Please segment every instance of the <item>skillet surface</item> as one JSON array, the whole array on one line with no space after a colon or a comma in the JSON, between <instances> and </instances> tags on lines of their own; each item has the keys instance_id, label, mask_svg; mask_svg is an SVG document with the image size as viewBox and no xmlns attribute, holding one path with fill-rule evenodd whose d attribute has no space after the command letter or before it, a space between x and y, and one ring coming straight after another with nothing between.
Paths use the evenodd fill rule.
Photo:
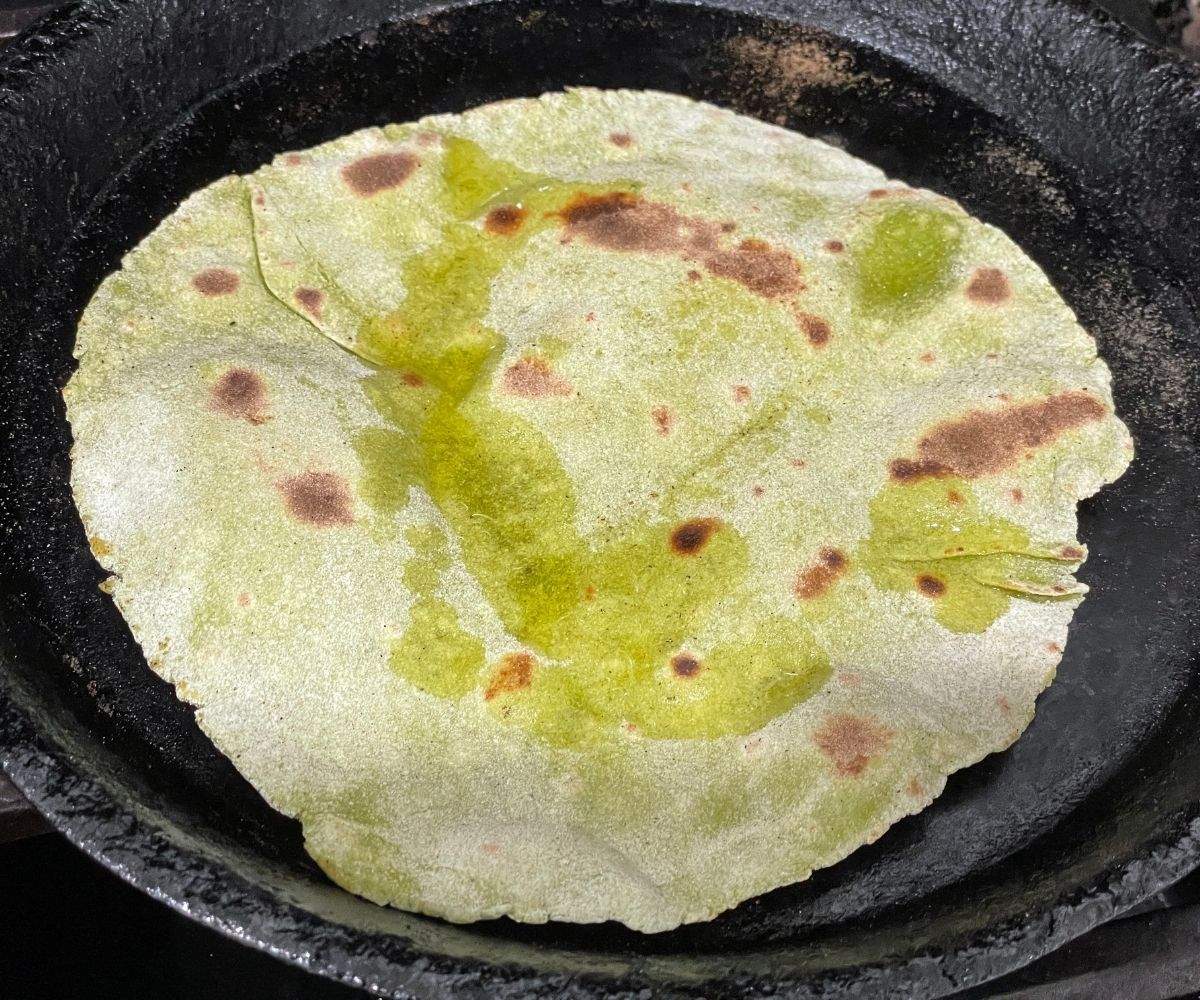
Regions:
<instances>
[{"instance_id":1,"label":"skillet surface","mask_svg":"<svg viewBox=\"0 0 1200 1000\"><path fill-rule=\"evenodd\" d=\"M649 986L690 994L742 989L801 995L896 990L931 996L1005 972L1108 918L1200 861L1200 654L1200 519L1194 502L1200 466L1200 289L1194 266L1200 228L1200 72L1149 52L1066 0L1011 0L964 9L952 0L677 3L646 0L451 3L440 12L400 0L322 6L248 0L111 0L76 4L0 58L0 214L11 222L0 240L0 522L4 527L0 760L59 829L126 878L216 927L329 976L403 995L621 995ZM832 140L909 182L939 189L1010 233L1048 273L1094 335L1114 372L1116 401L1140 449L1129 474L1081 508L1081 537L1093 552L1081 576L1094 590L1076 617L1065 659L1031 729L1012 749L952 778L943 798L838 866L700 925L646 938L612 925L523 927L503 920L463 928L372 906L330 885L303 854L296 825L273 813L197 730L190 713L150 671L106 596L74 510L67 481L69 437L57 391L68 377L74 324L97 283L185 194L219 176L360 127L578 83L680 91Z\"/></svg>"}]
</instances>

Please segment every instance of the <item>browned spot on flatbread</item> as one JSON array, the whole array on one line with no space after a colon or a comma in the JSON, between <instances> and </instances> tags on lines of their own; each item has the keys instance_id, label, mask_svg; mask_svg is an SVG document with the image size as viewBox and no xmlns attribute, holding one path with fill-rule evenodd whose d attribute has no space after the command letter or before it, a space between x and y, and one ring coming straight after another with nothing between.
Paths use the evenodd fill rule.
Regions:
<instances>
[{"instance_id":1,"label":"browned spot on flatbread","mask_svg":"<svg viewBox=\"0 0 1200 1000\"><path fill-rule=\"evenodd\" d=\"M230 418L244 420L253 425L260 425L269 419L266 383L258 373L244 368L231 368L224 372L210 390L208 406L212 410Z\"/></svg>"},{"instance_id":2,"label":"browned spot on flatbread","mask_svg":"<svg viewBox=\"0 0 1200 1000\"><path fill-rule=\"evenodd\" d=\"M733 400L738 403L744 403L749 401L751 397L751 391L749 386L744 384L737 384L732 387Z\"/></svg>"},{"instance_id":3,"label":"browned spot on flatbread","mask_svg":"<svg viewBox=\"0 0 1200 1000\"><path fill-rule=\"evenodd\" d=\"M964 501L963 495L959 491L951 489L947 491L947 499L949 503L956 505L961 505Z\"/></svg>"},{"instance_id":4,"label":"browned spot on flatbread","mask_svg":"<svg viewBox=\"0 0 1200 1000\"><path fill-rule=\"evenodd\" d=\"M265 206L266 202L265 195L261 190L254 193L253 198L253 202L256 206L261 207Z\"/></svg>"},{"instance_id":5,"label":"browned spot on flatbread","mask_svg":"<svg viewBox=\"0 0 1200 1000\"><path fill-rule=\"evenodd\" d=\"M1084 557L1084 552L1080 547L1069 545L1061 547L1059 555L1064 559L1071 560L1082 560Z\"/></svg>"},{"instance_id":6,"label":"browned spot on flatbread","mask_svg":"<svg viewBox=\"0 0 1200 1000\"><path fill-rule=\"evenodd\" d=\"M824 547L819 551L817 560L800 572L794 586L794 593L799 600L812 600L826 593L848 568L849 560L841 550L831 547Z\"/></svg>"},{"instance_id":7,"label":"browned spot on flatbread","mask_svg":"<svg viewBox=\"0 0 1200 1000\"><path fill-rule=\"evenodd\" d=\"M629 133L616 131L609 134L609 141L613 144L621 148L629 148L634 142L633 138Z\"/></svg>"},{"instance_id":8,"label":"browned spot on flatbread","mask_svg":"<svg viewBox=\"0 0 1200 1000\"><path fill-rule=\"evenodd\" d=\"M803 290L804 286L800 278L799 265L788 252L773 248L761 240L749 239L741 242L735 250L716 250L704 260L705 268L714 275L736 281L755 294L768 299L791 295Z\"/></svg>"},{"instance_id":9,"label":"browned spot on flatbread","mask_svg":"<svg viewBox=\"0 0 1200 1000\"><path fill-rule=\"evenodd\" d=\"M677 253L698 255L717 250L716 224L683 216L671 206L643 199L628 192L610 192L602 195L581 194L572 199L558 214L570 236L578 236L590 243L610 250L650 253Z\"/></svg>"},{"instance_id":10,"label":"browned spot on flatbread","mask_svg":"<svg viewBox=\"0 0 1200 1000\"><path fill-rule=\"evenodd\" d=\"M595 599L597 592L594 585L589 585L585 588L584 595L584 601L591 601Z\"/></svg>"},{"instance_id":11,"label":"browned spot on flatbread","mask_svg":"<svg viewBox=\"0 0 1200 1000\"><path fill-rule=\"evenodd\" d=\"M301 308L305 312L315 319L321 318L325 301L325 293L318 289L303 286L298 288L293 292L294 298Z\"/></svg>"},{"instance_id":12,"label":"browned spot on flatbread","mask_svg":"<svg viewBox=\"0 0 1200 1000\"><path fill-rule=\"evenodd\" d=\"M922 574L917 577L915 582L918 589L922 594L932 598L938 598L944 595L946 591L946 585L942 580L935 576L930 574Z\"/></svg>"},{"instance_id":13,"label":"browned spot on flatbread","mask_svg":"<svg viewBox=\"0 0 1200 1000\"><path fill-rule=\"evenodd\" d=\"M868 192L868 198L875 200L886 198L892 195L892 189L882 188L876 188L878 189L873 189Z\"/></svg>"},{"instance_id":14,"label":"browned spot on flatbread","mask_svg":"<svg viewBox=\"0 0 1200 1000\"><path fill-rule=\"evenodd\" d=\"M298 167L304 163L303 157L297 153L289 153L284 156L283 161L286 166L291 167Z\"/></svg>"},{"instance_id":15,"label":"browned spot on flatbread","mask_svg":"<svg viewBox=\"0 0 1200 1000\"><path fill-rule=\"evenodd\" d=\"M687 277L689 281L696 282L700 281L702 277L701 273L697 270L691 268L687 273Z\"/></svg>"},{"instance_id":16,"label":"browned spot on flatbread","mask_svg":"<svg viewBox=\"0 0 1200 1000\"><path fill-rule=\"evenodd\" d=\"M419 375L413 372L404 372L401 376L401 380L403 384L411 388L422 388L425 384L425 380Z\"/></svg>"},{"instance_id":17,"label":"browned spot on flatbread","mask_svg":"<svg viewBox=\"0 0 1200 1000\"><path fill-rule=\"evenodd\" d=\"M674 426L674 415L672 410L668 407L664 405L659 405L652 408L651 412L651 416L655 424L657 432L661 436L668 436L671 432Z\"/></svg>"},{"instance_id":18,"label":"browned spot on flatbread","mask_svg":"<svg viewBox=\"0 0 1200 1000\"><path fill-rule=\"evenodd\" d=\"M1007 713L1011 712L1012 708L1010 701L1004 694L998 694L995 698L995 702L997 706L1002 712Z\"/></svg>"},{"instance_id":19,"label":"browned spot on flatbread","mask_svg":"<svg viewBox=\"0 0 1200 1000\"><path fill-rule=\"evenodd\" d=\"M831 335L831 327L828 321L818 316L809 313L799 312L796 317L798 323L811 345L818 348L823 347L829 342Z\"/></svg>"},{"instance_id":20,"label":"browned spot on flatbread","mask_svg":"<svg viewBox=\"0 0 1200 1000\"><path fill-rule=\"evenodd\" d=\"M986 267L975 270L965 290L966 297L973 302L986 305L996 305L1002 303L1011 297L1011 287L1008 279L1004 272L996 268Z\"/></svg>"},{"instance_id":21,"label":"browned spot on flatbread","mask_svg":"<svg viewBox=\"0 0 1200 1000\"><path fill-rule=\"evenodd\" d=\"M765 488L759 484L752 485L752 495L756 498L761 498L765 493Z\"/></svg>"},{"instance_id":22,"label":"browned spot on flatbread","mask_svg":"<svg viewBox=\"0 0 1200 1000\"><path fill-rule=\"evenodd\" d=\"M929 351L924 351L919 357L919 361L924 364L932 364L936 359L934 354Z\"/></svg>"},{"instance_id":23,"label":"browned spot on flatbread","mask_svg":"<svg viewBox=\"0 0 1200 1000\"><path fill-rule=\"evenodd\" d=\"M528 210L520 206L507 204L498 206L489 211L485 218L484 227L489 234L507 236L514 234L519 230L528 214Z\"/></svg>"},{"instance_id":24,"label":"browned spot on flatbread","mask_svg":"<svg viewBox=\"0 0 1200 1000\"><path fill-rule=\"evenodd\" d=\"M917 777L911 778L906 787L907 794L914 798L924 798L927 794L925 787Z\"/></svg>"},{"instance_id":25,"label":"browned spot on flatbread","mask_svg":"<svg viewBox=\"0 0 1200 1000\"><path fill-rule=\"evenodd\" d=\"M113 550L111 544L101 537L97 535L89 538L89 546L93 554L98 557L102 557L111 554Z\"/></svg>"},{"instance_id":26,"label":"browned spot on flatbread","mask_svg":"<svg viewBox=\"0 0 1200 1000\"><path fill-rule=\"evenodd\" d=\"M324 528L355 523L352 512L353 498L348 482L340 475L329 472L311 470L284 478L275 483L283 498L288 513L297 521L315 527Z\"/></svg>"},{"instance_id":27,"label":"browned spot on flatbread","mask_svg":"<svg viewBox=\"0 0 1200 1000\"><path fill-rule=\"evenodd\" d=\"M251 595L247 592L242 592L237 595L236 602L239 607L249 607L252 601Z\"/></svg>"},{"instance_id":28,"label":"browned spot on flatbread","mask_svg":"<svg viewBox=\"0 0 1200 1000\"><path fill-rule=\"evenodd\" d=\"M1024 495L1022 490L1018 488L1014 488L1010 490L1010 497L1014 503L1021 503L1024 499Z\"/></svg>"},{"instance_id":29,"label":"browned spot on flatbread","mask_svg":"<svg viewBox=\"0 0 1200 1000\"><path fill-rule=\"evenodd\" d=\"M509 366L505 371L503 377L503 387L505 392L522 398L535 399L557 396L561 397L573 395L574 390L570 383L554 372L542 357L526 357Z\"/></svg>"},{"instance_id":30,"label":"browned spot on flatbread","mask_svg":"<svg viewBox=\"0 0 1200 1000\"><path fill-rule=\"evenodd\" d=\"M969 479L1001 472L1031 454L1031 450L1052 442L1065 432L1102 418L1108 411L1098 399L1084 391L1069 390L1050 397L991 410L975 410L937 425L918 442L916 459L900 458L892 460L889 467L893 478L904 483L928 477L958 475Z\"/></svg>"},{"instance_id":31,"label":"browned spot on flatbread","mask_svg":"<svg viewBox=\"0 0 1200 1000\"><path fill-rule=\"evenodd\" d=\"M530 686L535 661L533 656L526 652L513 652L505 655L483 694L486 701L499 695L518 691Z\"/></svg>"},{"instance_id":32,"label":"browned spot on flatbread","mask_svg":"<svg viewBox=\"0 0 1200 1000\"><path fill-rule=\"evenodd\" d=\"M500 845L494 842L485 842L481 844L481 850L485 853L492 856L496 856L501 853L501 849Z\"/></svg>"},{"instance_id":33,"label":"browned spot on flatbread","mask_svg":"<svg viewBox=\"0 0 1200 1000\"><path fill-rule=\"evenodd\" d=\"M1051 641L1046 643L1046 647L1047 651L1052 653L1057 654L1062 652L1062 646L1056 642Z\"/></svg>"},{"instance_id":34,"label":"browned spot on flatbread","mask_svg":"<svg viewBox=\"0 0 1200 1000\"><path fill-rule=\"evenodd\" d=\"M671 666L673 673L677 676L683 678L690 678L696 675L701 670L701 662L693 655L682 651L671 658Z\"/></svg>"},{"instance_id":35,"label":"browned spot on flatbread","mask_svg":"<svg viewBox=\"0 0 1200 1000\"><path fill-rule=\"evenodd\" d=\"M404 183L418 166L419 159L409 151L373 154L362 157L343 167L341 173L343 180L358 197L370 197L383 191L398 187Z\"/></svg>"},{"instance_id":36,"label":"browned spot on flatbread","mask_svg":"<svg viewBox=\"0 0 1200 1000\"><path fill-rule=\"evenodd\" d=\"M835 239L831 239L824 243L824 249L832 253L842 253L845 249L845 245L843 241Z\"/></svg>"},{"instance_id":37,"label":"browned spot on flatbread","mask_svg":"<svg viewBox=\"0 0 1200 1000\"><path fill-rule=\"evenodd\" d=\"M683 523L673 530L669 538L671 549L678 554L688 556L696 554L706 546L712 535L720 527L721 523L719 519L710 517L693 519Z\"/></svg>"},{"instance_id":38,"label":"browned spot on flatbread","mask_svg":"<svg viewBox=\"0 0 1200 1000\"><path fill-rule=\"evenodd\" d=\"M807 464L805 460L800 458L792 458L788 460L790 466L796 469L801 469L805 468Z\"/></svg>"},{"instance_id":39,"label":"browned spot on flatbread","mask_svg":"<svg viewBox=\"0 0 1200 1000\"><path fill-rule=\"evenodd\" d=\"M718 242L723 229L720 223L683 215L671 206L647 200L627 192L612 192L601 195L579 194L556 215L562 220L568 238L578 237L594 245L614 251L679 255L685 260L698 262L713 275L738 282L753 293L767 299L793 294L803 289L799 265L791 255L757 239L742 240L735 248L722 248Z\"/></svg>"},{"instance_id":40,"label":"browned spot on flatbread","mask_svg":"<svg viewBox=\"0 0 1200 1000\"><path fill-rule=\"evenodd\" d=\"M191 282L195 290L201 294L209 297L213 297L231 294L237 290L240 284L240 279L237 273L228 268L222 267L211 267L203 270L194 275Z\"/></svg>"},{"instance_id":41,"label":"browned spot on flatbread","mask_svg":"<svg viewBox=\"0 0 1200 1000\"><path fill-rule=\"evenodd\" d=\"M854 777L860 775L873 760L889 748L895 732L871 716L862 716L845 713L827 714L814 733L814 741L821 753L831 760L838 775L844 777Z\"/></svg>"},{"instance_id":42,"label":"browned spot on flatbread","mask_svg":"<svg viewBox=\"0 0 1200 1000\"><path fill-rule=\"evenodd\" d=\"M842 670L837 673L837 680L843 685L849 688L856 689L860 688L862 683L861 675L854 671L850 671Z\"/></svg>"}]
</instances>

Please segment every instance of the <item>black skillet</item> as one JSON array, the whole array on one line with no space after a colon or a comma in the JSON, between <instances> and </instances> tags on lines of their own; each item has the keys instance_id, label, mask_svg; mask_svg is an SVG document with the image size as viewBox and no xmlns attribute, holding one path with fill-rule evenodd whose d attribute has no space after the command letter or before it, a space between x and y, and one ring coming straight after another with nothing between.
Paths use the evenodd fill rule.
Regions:
<instances>
[{"instance_id":1,"label":"black skillet","mask_svg":"<svg viewBox=\"0 0 1200 1000\"><path fill-rule=\"evenodd\" d=\"M645 989L660 995L941 995L1028 962L1174 880L1200 862L1200 595L1197 432L1200 421L1200 71L1151 50L1071 0L704 0L700 2L524 0L426 5L398 0L294 4L277 0L100 0L71 5L0 55L0 518L3 552L0 753L5 769L59 830L121 876L196 919L321 974L397 996L632 996ZM296 825L272 813L199 732L188 710L154 677L104 594L67 489L69 434L57 392L69 374L73 326L96 284L186 193L221 175L359 127L577 83L662 88L701 97L838 142L907 181L944 191L1009 232L1040 262L1095 335L1114 373L1116 399L1137 440L1138 459L1126 477L1081 507L1082 536L1093 551L1082 576L1095 589L1076 618L1064 663L1029 732L1009 751L956 776L935 806L811 881L751 901L709 923L647 938L612 925L524 927L505 921L461 927L372 906L332 886L303 855Z\"/></svg>"}]
</instances>

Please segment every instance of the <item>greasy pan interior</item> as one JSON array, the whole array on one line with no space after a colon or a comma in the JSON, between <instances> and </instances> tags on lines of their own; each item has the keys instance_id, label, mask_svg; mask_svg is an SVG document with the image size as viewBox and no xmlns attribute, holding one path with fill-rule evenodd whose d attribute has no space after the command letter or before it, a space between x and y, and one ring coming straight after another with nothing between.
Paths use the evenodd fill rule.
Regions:
<instances>
[{"instance_id":1,"label":"greasy pan interior","mask_svg":"<svg viewBox=\"0 0 1200 1000\"><path fill-rule=\"evenodd\" d=\"M618 995L647 987L701 994L757 987L791 995L898 990L931 997L998 974L1058 945L1186 872L1200 860L1200 686L1198 682L1200 315L1200 73L1149 51L1068 0L849 2L547 2L295 4L257 0L116 0L75 5L0 57L0 484L2 660L0 678L0 761L61 830L118 873L199 919L324 974L399 995ZM907 181L941 190L1009 232L1044 268L1093 333L1114 373L1117 406L1134 433L1139 456L1127 476L1081 507L1081 537L1093 553L1080 574L1094 590L1076 617L1065 659L1030 731L1009 751L955 776L936 805L812 880L748 902L711 922L647 938L615 925L529 927L502 921L460 927L373 906L332 886L303 854L297 825L274 814L198 731L188 710L147 669L122 620L104 595L68 490L69 434L58 393L69 374L74 324L98 281L188 192L223 174L360 127L578 84L661 88L709 100L837 142Z\"/></svg>"}]
</instances>

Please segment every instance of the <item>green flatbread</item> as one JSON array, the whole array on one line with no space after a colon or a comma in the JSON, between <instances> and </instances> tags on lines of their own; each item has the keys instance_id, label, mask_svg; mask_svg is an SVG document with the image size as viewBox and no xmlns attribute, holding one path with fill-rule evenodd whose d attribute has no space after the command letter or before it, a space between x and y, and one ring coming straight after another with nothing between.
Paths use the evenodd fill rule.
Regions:
<instances>
[{"instance_id":1,"label":"green flatbread","mask_svg":"<svg viewBox=\"0 0 1200 1000\"><path fill-rule=\"evenodd\" d=\"M78 328L79 369L64 392L74 433L74 494L109 590L155 670L197 709L199 725L275 808L303 822L307 848L336 882L373 900L464 922L506 914L521 921L614 919L648 933L699 920L835 862L933 800L951 773L1011 744L1032 718L1036 695L1051 681L1078 601L1075 503L1122 474L1133 451L1093 342L1038 268L1000 231L821 142L677 96L576 89L353 134L209 186L188 199L101 285Z\"/></svg>"}]
</instances>

